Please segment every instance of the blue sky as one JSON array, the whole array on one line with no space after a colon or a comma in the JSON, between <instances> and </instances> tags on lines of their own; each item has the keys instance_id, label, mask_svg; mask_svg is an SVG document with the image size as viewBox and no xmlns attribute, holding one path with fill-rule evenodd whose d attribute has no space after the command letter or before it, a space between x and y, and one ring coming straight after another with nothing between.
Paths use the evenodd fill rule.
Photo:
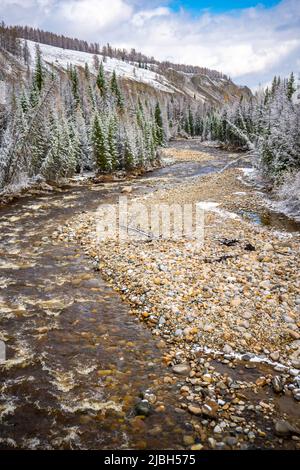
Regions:
<instances>
[{"instance_id":1,"label":"blue sky","mask_svg":"<svg viewBox=\"0 0 300 470\"><path fill-rule=\"evenodd\" d=\"M275 5L281 2L278 0L217 0L213 0L209 1L205 0L174 0L170 2L170 6L174 11L178 11L180 8L184 8L190 11L196 12L200 12L204 9L208 9L213 12L227 12L236 9L242 9L246 8L255 7L260 4L267 8Z\"/></svg>"},{"instance_id":2,"label":"blue sky","mask_svg":"<svg viewBox=\"0 0 300 470\"><path fill-rule=\"evenodd\" d=\"M158 59L212 68L226 73L237 83L254 88L260 84L267 85L275 75L287 76L293 71L298 75L300 71L300 0L117 0L0 0L0 19L9 24L25 24L93 42L98 42L103 45L108 42L117 47L135 48Z\"/></svg>"}]
</instances>

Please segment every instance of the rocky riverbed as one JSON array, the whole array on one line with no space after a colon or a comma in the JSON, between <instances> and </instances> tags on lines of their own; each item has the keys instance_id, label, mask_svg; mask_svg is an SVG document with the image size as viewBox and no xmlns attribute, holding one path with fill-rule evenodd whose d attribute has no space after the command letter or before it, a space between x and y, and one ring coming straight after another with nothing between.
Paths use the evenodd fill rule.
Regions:
<instances>
[{"instance_id":1,"label":"rocky riverbed","mask_svg":"<svg viewBox=\"0 0 300 470\"><path fill-rule=\"evenodd\" d=\"M73 182L64 187L38 189L0 208L1 271L0 282L0 338L6 345L6 360L0 364L0 449L200 449L299 448L299 291L298 270L299 230L290 220L267 210L261 189L250 186L244 177L250 165L246 155L239 155L204 146L193 140L173 143L176 148L166 150L167 165L143 176L136 174L127 179L91 178ZM113 242L98 244L95 233L99 203L117 204L120 195L150 206L156 202L206 202L205 244L201 246L192 239L162 240L140 234L138 239L120 244Z\"/></svg>"},{"instance_id":2,"label":"rocky riverbed","mask_svg":"<svg viewBox=\"0 0 300 470\"><path fill-rule=\"evenodd\" d=\"M205 237L203 246L193 239L160 239L144 237L124 243L112 240L99 243L96 232L97 213L85 212L54 232L53 239L79 243L84 252L91 258L93 265L130 306L130 313L144 323L159 340L167 373L163 380L166 385L176 385L178 392L178 414L184 413L191 429L183 439L184 446L192 449L268 447L275 448L300 448L300 329L299 232L279 232L271 228L255 224L244 215L254 210L264 211L264 195L244 182L242 169L230 167L221 172L193 177L173 186L166 181L162 190L162 180L148 180L150 187L146 194L138 183L123 188L132 201L139 201L148 206L159 203L205 203ZM206 159L194 149L190 152L168 149L167 157L174 155L177 161L210 161L212 156L208 154ZM150 397L145 395L139 414L147 415L152 405Z\"/></svg>"}]
</instances>

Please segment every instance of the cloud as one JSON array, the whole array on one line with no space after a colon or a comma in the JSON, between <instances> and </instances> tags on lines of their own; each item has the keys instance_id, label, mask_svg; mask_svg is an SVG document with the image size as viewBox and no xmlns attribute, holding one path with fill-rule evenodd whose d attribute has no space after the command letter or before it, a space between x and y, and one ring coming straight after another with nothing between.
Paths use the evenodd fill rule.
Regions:
<instances>
[{"instance_id":1,"label":"cloud","mask_svg":"<svg viewBox=\"0 0 300 470\"><path fill-rule=\"evenodd\" d=\"M269 81L275 73L285 75L292 70L298 73L300 50L300 17L299 0L284 0L278 5L268 9L261 6L219 14L212 14L209 10L200 12L198 16L182 9L176 13L169 8L170 1L154 0L2 0L0 6L0 15L8 24L25 23L68 35L76 36L84 39L102 44L108 42L117 47L134 48L162 60L169 60L214 68L223 71L240 83L252 86Z\"/></svg>"},{"instance_id":2,"label":"cloud","mask_svg":"<svg viewBox=\"0 0 300 470\"><path fill-rule=\"evenodd\" d=\"M154 18L160 17L163 16L167 16L171 13L169 9L165 7L159 7L154 9L148 10L144 10L140 11L133 16L132 20L132 24L136 26L142 26L148 21Z\"/></svg>"},{"instance_id":3,"label":"cloud","mask_svg":"<svg viewBox=\"0 0 300 470\"><path fill-rule=\"evenodd\" d=\"M122 0L71 0L61 2L57 14L61 21L67 24L68 30L78 34L78 30L82 34L89 30L89 34L103 31L127 20L132 17L133 10L131 6Z\"/></svg>"}]
</instances>

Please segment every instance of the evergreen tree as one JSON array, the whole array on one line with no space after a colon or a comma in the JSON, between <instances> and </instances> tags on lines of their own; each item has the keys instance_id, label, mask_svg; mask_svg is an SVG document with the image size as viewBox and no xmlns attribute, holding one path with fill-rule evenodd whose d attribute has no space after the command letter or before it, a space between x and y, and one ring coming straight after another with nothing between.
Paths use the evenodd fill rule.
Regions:
<instances>
[{"instance_id":1,"label":"evergreen tree","mask_svg":"<svg viewBox=\"0 0 300 470\"><path fill-rule=\"evenodd\" d=\"M290 100L291 100L293 96L296 91L295 82L295 80L293 72L292 72L288 81L287 88L287 95L289 99Z\"/></svg>"},{"instance_id":2,"label":"evergreen tree","mask_svg":"<svg viewBox=\"0 0 300 470\"><path fill-rule=\"evenodd\" d=\"M102 97L105 97L107 93L107 86L105 77L104 72L103 62L102 61L99 67L96 83Z\"/></svg>"},{"instance_id":3,"label":"evergreen tree","mask_svg":"<svg viewBox=\"0 0 300 470\"><path fill-rule=\"evenodd\" d=\"M159 146L163 145L164 141L164 136L163 123L161 111L160 106L158 101L156 104L155 110L155 114L156 134L156 141L158 146Z\"/></svg>"},{"instance_id":4,"label":"evergreen tree","mask_svg":"<svg viewBox=\"0 0 300 470\"><path fill-rule=\"evenodd\" d=\"M37 45L36 48L36 59L33 84L34 82L34 88L40 92L41 92L44 82L44 73L43 69L41 53L39 45Z\"/></svg>"},{"instance_id":5,"label":"evergreen tree","mask_svg":"<svg viewBox=\"0 0 300 470\"><path fill-rule=\"evenodd\" d=\"M134 153L132 145L129 138L127 134L126 134L125 138L124 149L124 166L127 171L133 169L134 165L135 161L134 163L135 158L134 157Z\"/></svg>"},{"instance_id":6,"label":"evergreen tree","mask_svg":"<svg viewBox=\"0 0 300 470\"><path fill-rule=\"evenodd\" d=\"M188 117L190 131L190 135L193 136L195 135L194 123L194 119L193 114L190 107L189 106Z\"/></svg>"},{"instance_id":7,"label":"evergreen tree","mask_svg":"<svg viewBox=\"0 0 300 470\"><path fill-rule=\"evenodd\" d=\"M117 107L121 110L125 109L124 108L124 101L122 93L119 87L118 81L117 79L115 70L114 70L112 75L111 82L110 86L112 95L115 96L116 100Z\"/></svg>"},{"instance_id":8,"label":"evergreen tree","mask_svg":"<svg viewBox=\"0 0 300 470\"><path fill-rule=\"evenodd\" d=\"M108 133L108 144L110 156L111 164L113 170L118 168L119 167L118 156L118 139L117 141L118 133L118 126L117 119L115 115L111 115L109 122Z\"/></svg>"},{"instance_id":9,"label":"evergreen tree","mask_svg":"<svg viewBox=\"0 0 300 470\"><path fill-rule=\"evenodd\" d=\"M76 67L71 67L70 70L70 75L72 91L73 98L75 103L75 107L79 105L80 100L79 93L79 82L78 75Z\"/></svg>"},{"instance_id":10,"label":"evergreen tree","mask_svg":"<svg viewBox=\"0 0 300 470\"><path fill-rule=\"evenodd\" d=\"M93 122L92 133L92 141L93 153L94 157L98 170L102 172L106 172L111 171L112 168L109 151L108 141L105 127L101 121L99 115L95 114Z\"/></svg>"}]
</instances>

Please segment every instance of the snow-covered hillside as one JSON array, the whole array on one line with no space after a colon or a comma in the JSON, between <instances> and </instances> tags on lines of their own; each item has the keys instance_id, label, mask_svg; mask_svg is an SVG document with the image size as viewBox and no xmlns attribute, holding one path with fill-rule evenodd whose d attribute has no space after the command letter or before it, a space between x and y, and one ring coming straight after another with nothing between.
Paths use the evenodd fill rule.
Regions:
<instances>
[{"instance_id":1,"label":"snow-covered hillside","mask_svg":"<svg viewBox=\"0 0 300 470\"><path fill-rule=\"evenodd\" d=\"M115 70L117 76L148 84L153 87L161 91L169 93L173 93L178 90L163 76L147 69L140 68L129 63L112 58L106 57L104 63L103 61L105 71L111 73ZM94 66L94 55L90 53L65 49L43 44L39 44L42 54L43 60L48 63L61 67L65 69L71 64L84 67L86 62L89 66L91 71L96 73ZM35 51L36 43L28 40L27 42L32 58L35 58ZM99 61L103 60L102 56L98 54Z\"/></svg>"}]
</instances>

